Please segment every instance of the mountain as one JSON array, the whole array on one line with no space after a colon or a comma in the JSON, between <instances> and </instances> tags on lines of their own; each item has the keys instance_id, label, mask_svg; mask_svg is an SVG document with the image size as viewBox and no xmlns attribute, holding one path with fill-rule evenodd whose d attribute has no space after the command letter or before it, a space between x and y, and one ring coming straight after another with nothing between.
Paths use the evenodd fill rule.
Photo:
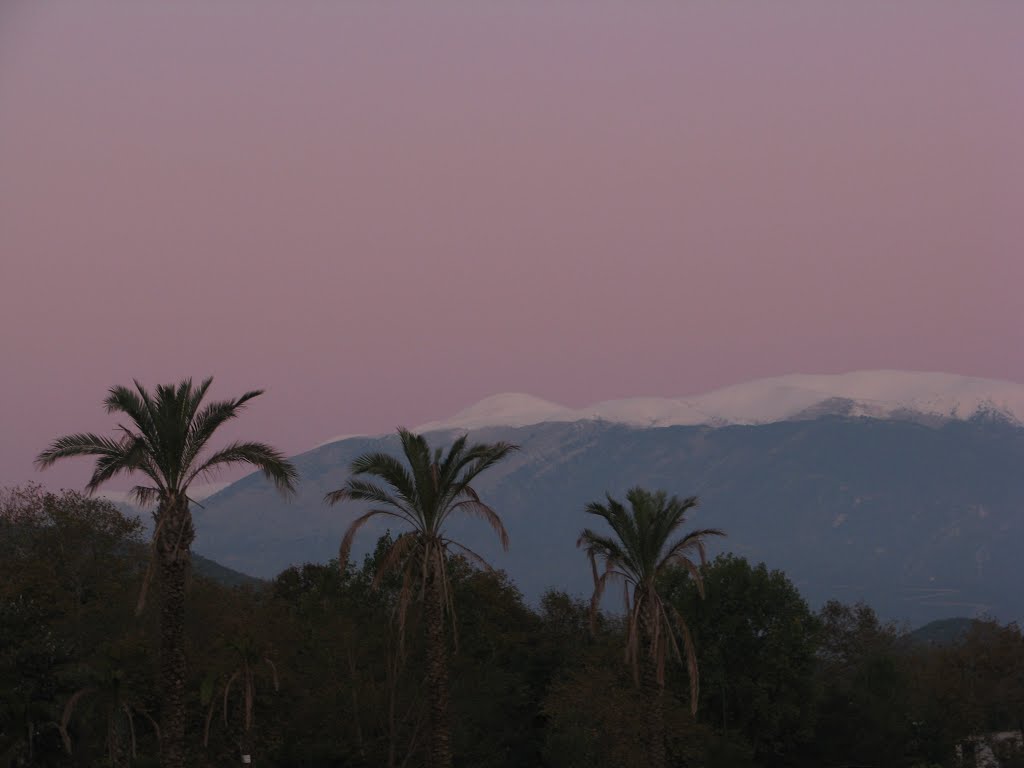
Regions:
<instances>
[{"instance_id":1,"label":"mountain","mask_svg":"<svg viewBox=\"0 0 1024 768\"><path fill-rule=\"evenodd\" d=\"M192 569L195 574L228 587L241 587L245 586L257 587L265 582L260 579L224 566L212 560L197 554L192 555Z\"/></svg>"},{"instance_id":2,"label":"mountain","mask_svg":"<svg viewBox=\"0 0 1024 768\"><path fill-rule=\"evenodd\" d=\"M931 422L970 418L980 414L992 414L1019 425L1024 424L1024 387L1014 383L940 373L926 373L882 370L830 375L797 374L757 380L690 397L672 398L635 398L607 401L575 410L525 394L505 393L489 397L448 419L421 424L415 431L425 432L449 429L476 429L487 426L523 426L543 422L597 420L647 427L653 426L761 424L826 415L863 416L927 421Z\"/></svg>"},{"instance_id":3,"label":"mountain","mask_svg":"<svg viewBox=\"0 0 1024 768\"><path fill-rule=\"evenodd\" d=\"M918 625L941 618L990 614L1007 621L1024 617L1017 562L1024 545L1024 399L1020 385L943 375L878 372L829 377L792 376L732 387L685 401L705 415L707 424L666 424L681 417L675 400L631 400L599 405L586 412L599 417L569 420L560 406L516 394L490 398L444 422L423 425L438 444L471 427L473 441L516 441L522 450L480 478L479 491L505 519L513 544L508 554L501 553L488 527L474 521L460 523L455 532L498 567L506 569L531 601L552 585L583 596L591 591L589 568L575 544L580 528L592 523L582 511L587 502L639 485L702 498L691 523L725 529L730 537L714 546L784 570L814 606L832 597L848 601L864 599L884 616ZM331 559L356 507L324 507L322 495L344 483L348 462L367 450L399 451L397 437L351 437L323 445L294 458L302 477L298 498L283 503L260 477L252 474L209 498L197 512L197 550L236 570L269 578L291 563ZM358 542L365 552L385 528L366 527Z\"/></svg>"},{"instance_id":4,"label":"mountain","mask_svg":"<svg viewBox=\"0 0 1024 768\"><path fill-rule=\"evenodd\" d=\"M951 618L933 621L908 633L905 638L912 643L921 645L948 646L959 643L968 633L974 624L974 620L962 617Z\"/></svg>"}]
</instances>

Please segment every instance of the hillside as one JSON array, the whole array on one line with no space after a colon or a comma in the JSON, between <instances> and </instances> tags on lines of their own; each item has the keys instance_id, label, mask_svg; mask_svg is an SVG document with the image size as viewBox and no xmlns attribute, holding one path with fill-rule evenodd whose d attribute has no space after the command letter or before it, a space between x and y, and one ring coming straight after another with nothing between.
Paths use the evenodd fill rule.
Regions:
<instances>
[{"instance_id":1,"label":"hillside","mask_svg":"<svg viewBox=\"0 0 1024 768\"><path fill-rule=\"evenodd\" d=\"M866 599L884 616L919 625L935 619L989 613L1007 621L1024 616L1024 598L1016 587L1018 554L1024 544L1024 430L1002 419L981 416L929 426L915 421L827 416L759 425L638 427L595 421L477 429L473 440L512 440L523 450L482 478L478 489L504 517L511 536L511 552L501 554L486 527L470 520L455 531L498 566L508 571L531 601L552 585L583 595L590 591L590 573L574 542L586 521L583 505L609 491L617 495L634 484L702 498L692 524L722 527L730 535L717 550L730 550L786 571L813 605L832 597L844 600ZM328 444L294 458L303 478L298 498L287 504L256 475L245 478L207 500L205 510L197 510L197 550L236 570L268 578L296 561L324 561L336 555L338 543L356 509L323 506L323 494L343 483L348 462L365 450L397 450L397 439L359 437ZM367 527L357 543L364 552L384 529ZM436 433L432 439L442 441L452 433Z\"/></svg>"},{"instance_id":2,"label":"hillside","mask_svg":"<svg viewBox=\"0 0 1024 768\"><path fill-rule=\"evenodd\" d=\"M952 618L933 621L908 633L906 636L909 641L918 644L941 646L948 646L958 643L971 629L975 620L961 617Z\"/></svg>"},{"instance_id":3,"label":"hillside","mask_svg":"<svg viewBox=\"0 0 1024 768\"><path fill-rule=\"evenodd\" d=\"M228 587L250 586L254 587L264 583L261 579L226 567L215 561L197 554L192 555L192 569L196 575L206 578Z\"/></svg>"}]
</instances>

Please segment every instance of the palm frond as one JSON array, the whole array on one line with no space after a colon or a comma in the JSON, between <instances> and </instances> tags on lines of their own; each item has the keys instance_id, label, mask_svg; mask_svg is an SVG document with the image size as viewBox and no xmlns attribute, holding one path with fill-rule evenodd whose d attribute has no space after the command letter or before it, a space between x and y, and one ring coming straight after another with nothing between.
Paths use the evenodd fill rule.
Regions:
<instances>
[{"instance_id":1,"label":"palm frond","mask_svg":"<svg viewBox=\"0 0 1024 768\"><path fill-rule=\"evenodd\" d=\"M591 599L590 612L591 630L596 631L597 620L600 610L600 604L607 586L612 582L621 580L626 590L626 596L625 600L628 614L629 604L628 593L628 589L630 582L622 572L606 566L606 570L596 576L594 592Z\"/></svg>"},{"instance_id":2,"label":"palm frond","mask_svg":"<svg viewBox=\"0 0 1024 768\"><path fill-rule=\"evenodd\" d=\"M425 438L406 429L400 427L398 432L404 455L408 464L408 472L414 485L417 504L424 516L429 518L433 511L434 483L431 471L431 459L429 446Z\"/></svg>"},{"instance_id":3,"label":"palm frond","mask_svg":"<svg viewBox=\"0 0 1024 768\"><path fill-rule=\"evenodd\" d=\"M143 508L149 507L155 505L160 499L162 493L160 488L138 485L131 489L130 494L136 501L139 506Z\"/></svg>"},{"instance_id":4,"label":"palm frond","mask_svg":"<svg viewBox=\"0 0 1024 768\"><path fill-rule=\"evenodd\" d=\"M458 550L460 554L479 566L486 571L493 572L494 568L478 553L466 546L453 540L448 539L444 539L443 542L446 547L453 547Z\"/></svg>"},{"instance_id":5,"label":"palm frond","mask_svg":"<svg viewBox=\"0 0 1024 768\"><path fill-rule=\"evenodd\" d=\"M710 537L725 537L726 533L718 529L697 529L688 533L684 537L672 544L664 558L664 562L669 562L673 559L689 551L697 551L701 565L706 564L706 547L705 540Z\"/></svg>"},{"instance_id":6,"label":"palm frond","mask_svg":"<svg viewBox=\"0 0 1024 768\"><path fill-rule=\"evenodd\" d=\"M223 692L223 722L226 726L228 722L228 706L230 691L231 687L240 675L240 670L235 670L233 674L230 676L225 684Z\"/></svg>"},{"instance_id":7,"label":"palm frond","mask_svg":"<svg viewBox=\"0 0 1024 768\"><path fill-rule=\"evenodd\" d=\"M145 443L142 439L127 435L120 441L124 451L119 455L114 454L102 456L96 460L93 473L86 487L87 492L91 493L96 491L103 483L119 474L128 474L143 467L147 460L148 455Z\"/></svg>"},{"instance_id":8,"label":"palm frond","mask_svg":"<svg viewBox=\"0 0 1024 768\"><path fill-rule=\"evenodd\" d=\"M193 392L189 410L195 414L188 424L184 459L182 465L189 468L219 427L228 421L237 417L246 402L264 393L262 390L255 390L245 393L236 399L211 402L198 410L200 403L212 379L207 379Z\"/></svg>"},{"instance_id":9,"label":"palm frond","mask_svg":"<svg viewBox=\"0 0 1024 768\"><path fill-rule=\"evenodd\" d=\"M111 396L108 400L108 412L124 411L131 418L139 431L146 439L154 462L169 484L176 485L174 456L169 453L166 434L170 428L162 418L160 405L141 383L134 379L135 393L124 387L115 387L110 390ZM112 407L116 395L119 407ZM140 409L138 415L128 408Z\"/></svg>"},{"instance_id":10,"label":"palm frond","mask_svg":"<svg viewBox=\"0 0 1024 768\"><path fill-rule=\"evenodd\" d=\"M412 527L419 527L418 517L416 507L389 493L383 488L373 483L354 478L350 478L342 488L325 494L325 502L332 505L345 501L359 501L392 507L403 514Z\"/></svg>"},{"instance_id":11,"label":"palm frond","mask_svg":"<svg viewBox=\"0 0 1024 768\"><path fill-rule=\"evenodd\" d=\"M387 483L394 489L405 504L410 507L415 506L417 497L417 491L414 481L407 468L394 456L381 452L374 452L359 456L350 464L350 472L354 475L361 475L368 474L379 478Z\"/></svg>"},{"instance_id":12,"label":"palm frond","mask_svg":"<svg viewBox=\"0 0 1024 768\"><path fill-rule=\"evenodd\" d=\"M343 573L347 565L349 556L354 538L359 529L375 516L388 516L402 519L398 514L390 510L382 509L372 509L359 517L351 523L342 540L339 550L339 567Z\"/></svg>"},{"instance_id":13,"label":"palm frond","mask_svg":"<svg viewBox=\"0 0 1024 768\"><path fill-rule=\"evenodd\" d=\"M249 464L261 470L265 477L272 481L278 490L286 494L293 494L298 480L298 473L295 467L283 454L266 444L257 442L235 442L212 454L189 474L184 485L188 487L195 479L210 477L218 468L235 464Z\"/></svg>"},{"instance_id":14,"label":"palm frond","mask_svg":"<svg viewBox=\"0 0 1024 768\"><path fill-rule=\"evenodd\" d=\"M497 442L489 444L480 444L472 446L463 456L461 462L465 468L460 475L460 484L467 485L483 472L505 458L511 453L518 450L518 445L506 442Z\"/></svg>"},{"instance_id":15,"label":"palm frond","mask_svg":"<svg viewBox=\"0 0 1024 768\"><path fill-rule=\"evenodd\" d=\"M412 601L413 585L415 578L415 569L412 567L405 567L401 588L399 592L397 608L397 625L399 645L398 652L400 656L404 656L405 644L405 628L409 605Z\"/></svg>"},{"instance_id":16,"label":"palm frond","mask_svg":"<svg viewBox=\"0 0 1024 768\"><path fill-rule=\"evenodd\" d=\"M467 499L450 506L447 514L460 510L486 521L497 534L503 550L507 552L509 548L509 535L497 513L491 507L476 499Z\"/></svg>"},{"instance_id":17,"label":"palm frond","mask_svg":"<svg viewBox=\"0 0 1024 768\"><path fill-rule=\"evenodd\" d=\"M278 672L276 666L273 662L269 657L264 657L264 661L270 666L272 674L272 681L276 692L280 690Z\"/></svg>"},{"instance_id":18,"label":"palm frond","mask_svg":"<svg viewBox=\"0 0 1024 768\"><path fill-rule=\"evenodd\" d=\"M75 692L68 700L65 705L58 727L63 743L68 754L72 754L72 747L70 737L67 728L74 709L80 699L89 694L97 690L94 686L87 686Z\"/></svg>"},{"instance_id":19,"label":"palm frond","mask_svg":"<svg viewBox=\"0 0 1024 768\"><path fill-rule=\"evenodd\" d=\"M58 459L80 456L118 456L124 454L124 444L120 441L90 433L77 433L58 438L52 442L50 446L36 457L35 464L40 469L45 469L53 465Z\"/></svg>"},{"instance_id":20,"label":"palm frond","mask_svg":"<svg viewBox=\"0 0 1024 768\"><path fill-rule=\"evenodd\" d=\"M677 628L683 638L690 684L691 713L696 714L699 698L699 671L695 646L688 626L676 609L669 606Z\"/></svg>"},{"instance_id":21,"label":"palm frond","mask_svg":"<svg viewBox=\"0 0 1024 768\"><path fill-rule=\"evenodd\" d=\"M394 541L380 562L371 584L374 588L378 587L385 576L389 572L406 557L408 551L418 545L419 537L415 534L409 533L400 536Z\"/></svg>"},{"instance_id":22,"label":"palm frond","mask_svg":"<svg viewBox=\"0 0 1024 768\"><path fill-rule=\"evenodd\" d=\"M468 432L458 437L450 447L446 455L442 459L440 447L435 452L434 463L437 467L439 482L448 488L453 487L456 483L462 459L468 439Z\"/></svg>"},{"instance_id":23,"label":"palm frond","mask_svg":"<svg viewBox=\"0 0 1024 768\"><path fill-rule=\"evenodd\" d=\"M135 391L120 385L111 387L104 401L105 410L109 413L123 413L129 417L138 431L151 441L156 439L156 428L154 420L152 403L146 390L139 382L135 381Z\"/></svg>"},{"instance_id":24,"label":"palm frond","mask_svg":"<svg viewBox=\"0 0 1024 768\"><path fill-rule=\"evenodd\" d=\"M130 744L130 755L133 759L137 757L137 749L136 734L134 726L134 719L132 713L132 708L126 703L122 703L121 707L126 717L129 726Z\"/></svg>"},{"instance_id":25,"label":"palm frond","mask_svg":"<svg viewBox=\"0 0 1024 768\"><path fill-rule=\"evenodd\" d=\"M632 554L623 543L607 536L599 534L590 529L583 529L577 543L577 547L583 549L592 558L600 558L606 561L610 567L617 567L629 572L634 580L642 580L642 573L635 562Z\"/></svg>"}]
</instances>

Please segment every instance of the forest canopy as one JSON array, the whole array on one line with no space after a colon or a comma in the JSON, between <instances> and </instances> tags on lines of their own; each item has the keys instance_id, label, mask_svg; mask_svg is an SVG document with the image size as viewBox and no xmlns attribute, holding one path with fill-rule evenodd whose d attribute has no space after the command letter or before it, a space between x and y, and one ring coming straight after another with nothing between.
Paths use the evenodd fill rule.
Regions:
<instances>
[{"instance_id":1,"label":"forest canopy","mask_svg":"<svg viewBox=\"0 0 1024 768\"><path fill-rule=\"evenodd\" d=\"M985 619L964 623L960 634L927 642L878 617L868 605L831 602L813 611L783 573L725 554L702 567L704 599L686 569L671 569L662 577L659 593L688 619L702 680L696 717L690 714L688 672L682 663L668 666L666 712L668 765L801 766L838 765L950 766L982 736L1020 731L1024 702L1024 640L1018 627ZM380 560L396 542L388 533L362 563L322 563L289 568L270 582L232 587L192 573L186 634L190 660L188 746L194 766L237 763L242 738L250 738L254 764L268 766L416 766L426 745L423 677L422 610L411 602L404 639L396 633L395 610L402 587L400 571L374 583ZM160 705L153 611L133 612L149 554L139 522L106 500L31 486L4 490L0 502L0 766L157 765L158 735L153 719ZM507 576L453 556L447 561L456 610L451 645L452 750L456 766L642 766L643 703L623 650L624 618L610 611L592 617L588 597L550 590L536 606L527 605ZM1009 766L1014 758L1011 738L994 746Z\"/></svg>"}]
</instances>

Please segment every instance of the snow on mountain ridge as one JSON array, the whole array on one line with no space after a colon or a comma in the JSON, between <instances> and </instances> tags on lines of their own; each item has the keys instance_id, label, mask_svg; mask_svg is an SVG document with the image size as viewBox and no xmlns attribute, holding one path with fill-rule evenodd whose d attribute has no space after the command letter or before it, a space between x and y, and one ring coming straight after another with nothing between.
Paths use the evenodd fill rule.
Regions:
<instances>
[{"instance_id":1,"label":"snow on mountain ridge","mask_svg":"<svg viewBox=\"0 0 1024 768\"><path fill-rule=\"evenodd\" d=\"M718 389L702 395L676 398L632 398L607 401L575 409L522 393L505 393L488 397L448 419L429 422L418 427L417 432L451 429L473 429L489 426L526 426L530 424L594 419L639 426L761 424L791 419L830 401L849 404L842 412L852 416L890 417L913 413L942 418L967 419L981 412L993 412L1024 425L1024 386L1015 383L948 374L881 370L822 375L798 374L756 380Z\"/></svg>"},{"instance_id":2,"label":"snow on mountain ridge","mask_svg":"<svg viewBox=\"0 0 1024 768\"><path fill-rule=\"evenodd\" d=\"M416 432L423 432L456 427L466 429L500 425L516 427L551 421L576 421L581 417L574 417L572 409L528 394L518 393L500 393L486 398L463 410L446 420L429 422L417 428Z\"/></svg>"}]
</instances>

